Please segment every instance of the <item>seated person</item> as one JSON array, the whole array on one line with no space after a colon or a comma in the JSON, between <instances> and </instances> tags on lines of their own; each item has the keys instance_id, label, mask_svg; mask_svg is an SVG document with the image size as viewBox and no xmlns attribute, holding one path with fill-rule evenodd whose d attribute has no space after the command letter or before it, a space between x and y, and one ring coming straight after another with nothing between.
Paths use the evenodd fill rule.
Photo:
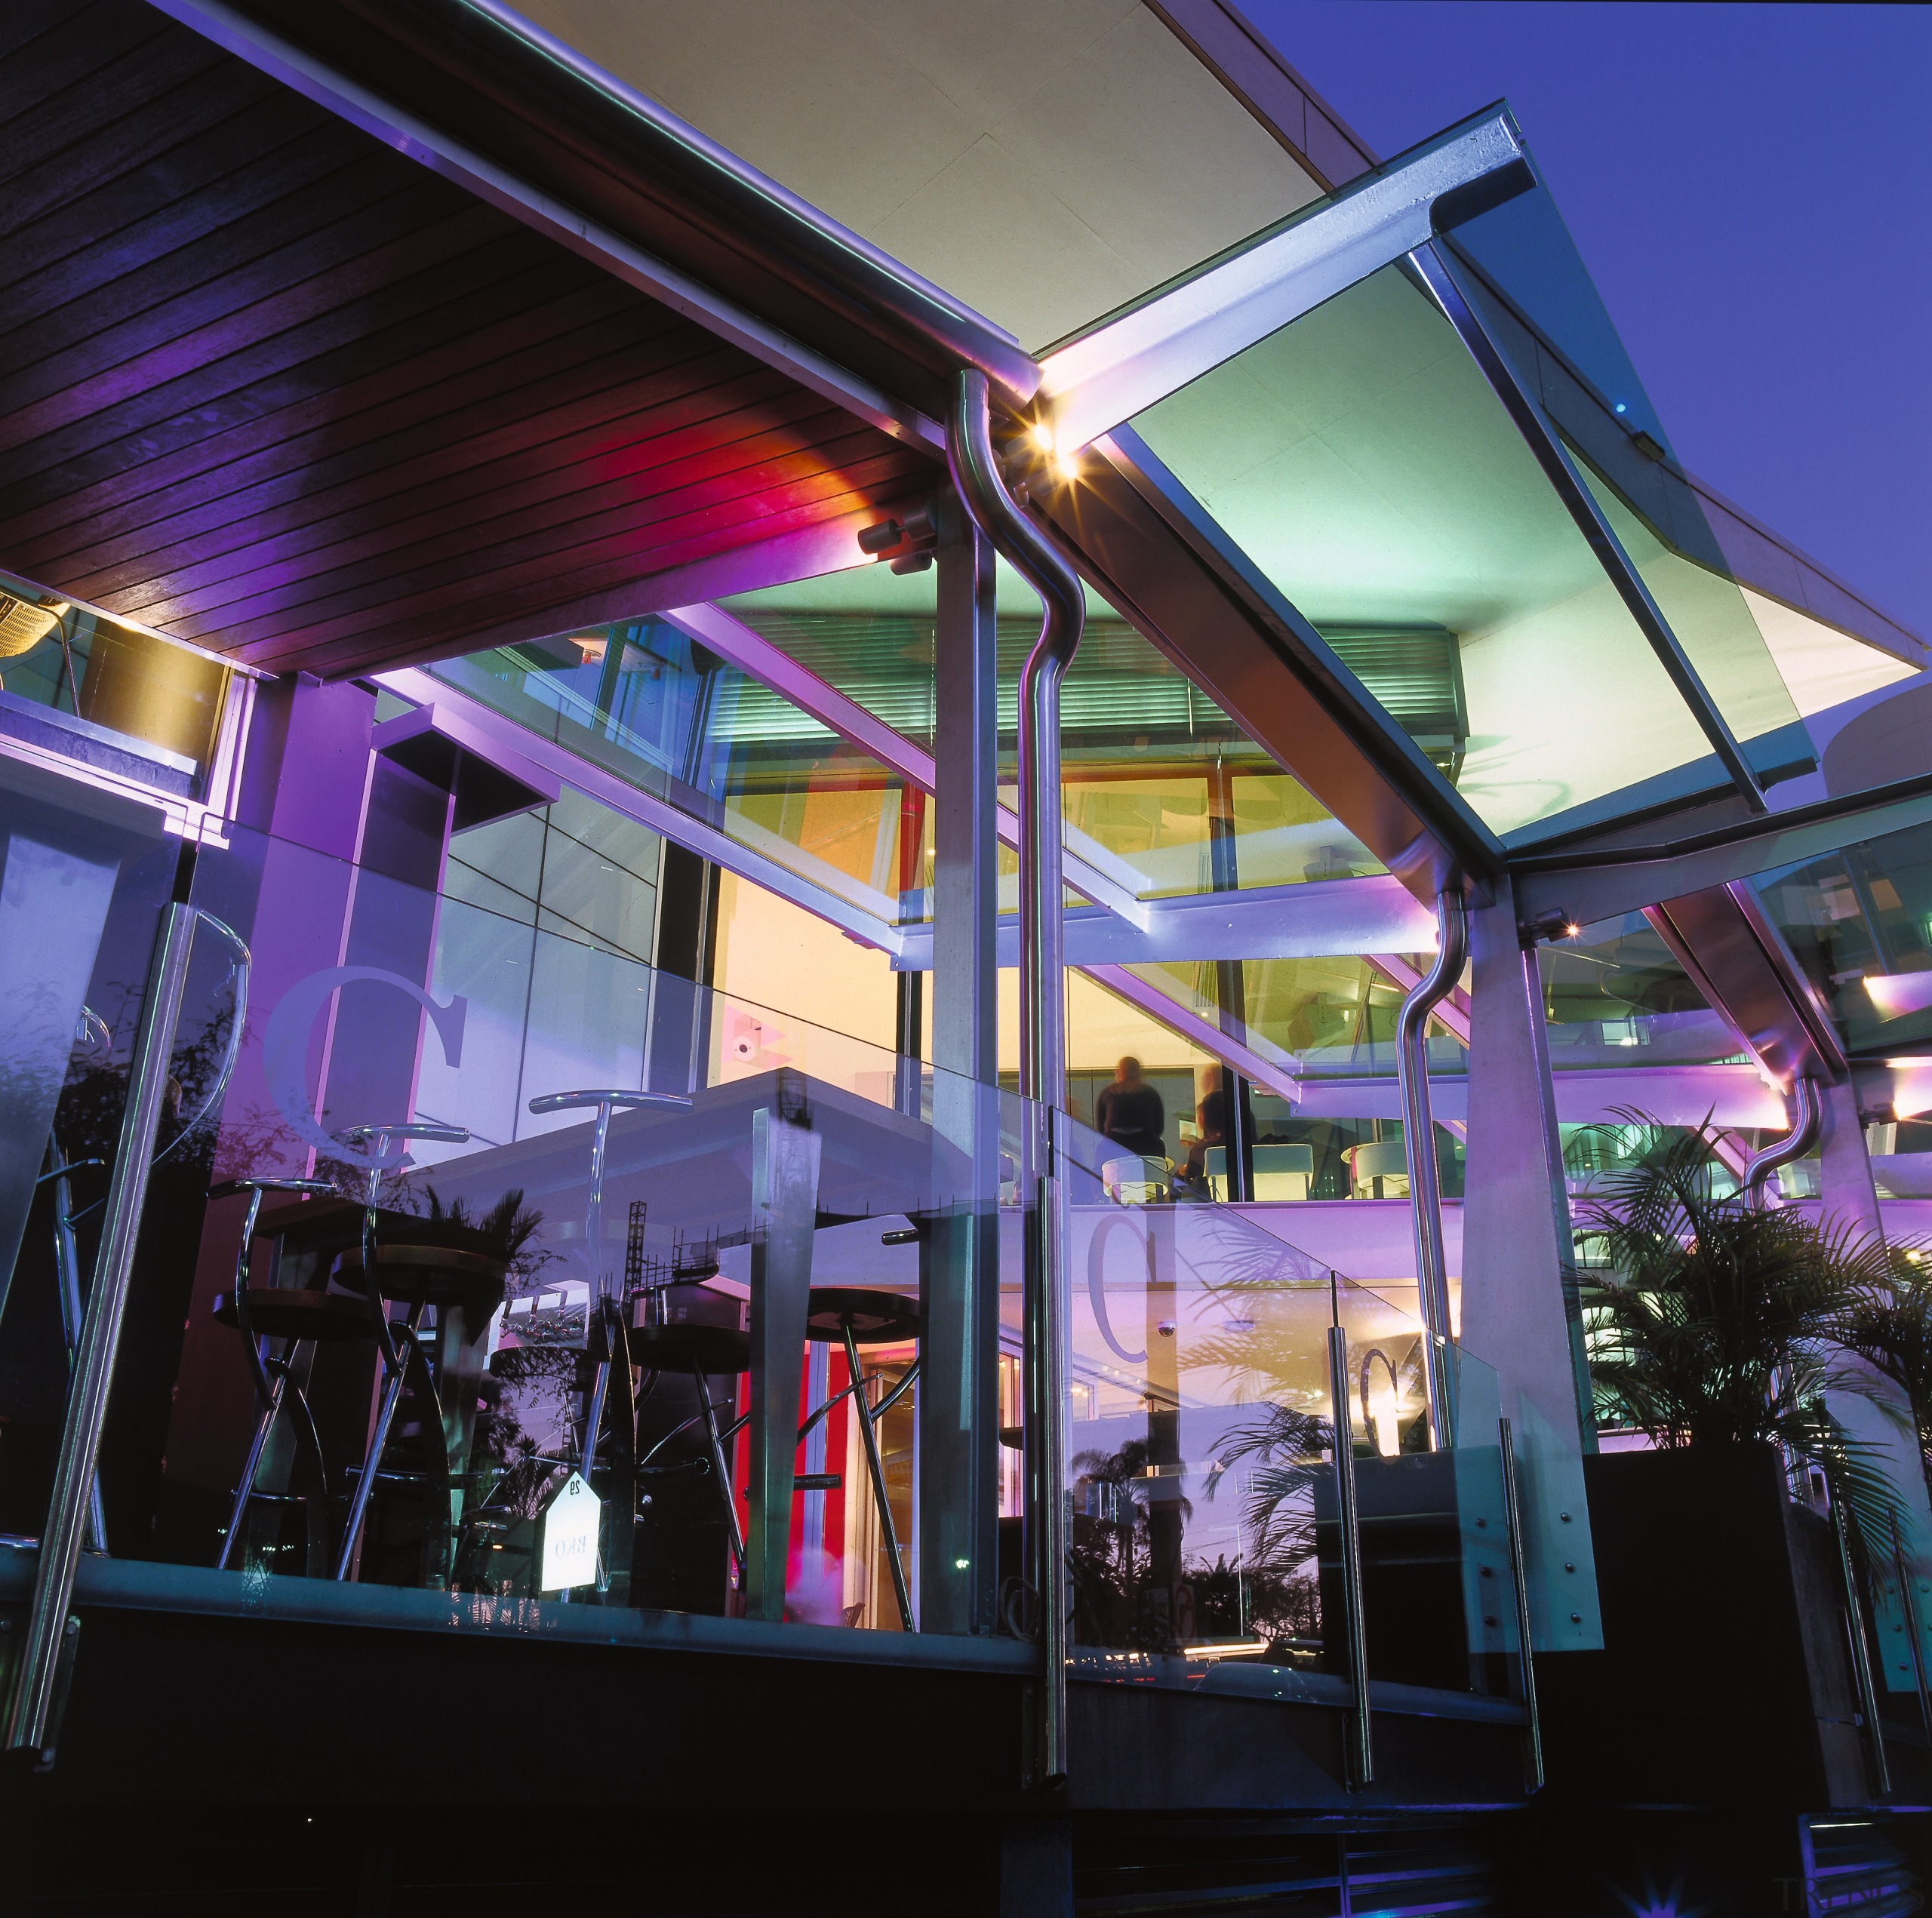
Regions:
<instances>
[{"instance_id":1,"label":"seated person","mask_svg":"<svg viewBox=\"0 0 1932 1918\"><path fill-rule=\"evenodd\" d=\"M1118 1061L1115 1079L1100 1092L1095 1103L1095 1129L1128 1151L1145 1157L1164 1158L1164 1105L1158 1093L1143 1078L1140 1061L1128 1056Z\"/></svg>"},{"instance_id":2,"label":"seated person","mask_svg":"<svg viewBox=\"0 0 1932 1918\"><path fill-rule=\"evenodd\" d=\"M1205 1070L1204 1087L1196 1110L1197 1136L1190 1146L1182 1175L1189 1182L1206 1190L1205 1156L1210 1148L1225 1145L1227 1136L1228 1095L1221 1068L1211 1065Z\"/></svg>"}]
</instances>

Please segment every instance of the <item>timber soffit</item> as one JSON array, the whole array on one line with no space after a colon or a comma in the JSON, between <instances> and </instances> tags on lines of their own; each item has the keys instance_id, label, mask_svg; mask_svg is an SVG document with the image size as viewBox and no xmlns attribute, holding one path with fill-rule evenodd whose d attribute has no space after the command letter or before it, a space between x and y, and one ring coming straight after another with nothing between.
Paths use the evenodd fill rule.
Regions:
<instances>
[{"instance_id":1,"label":"timber soffit","mask_svg":"<svg viewBox=\"0 0 1932 1918\"><path fill-rule=\"evenodd\" d=\"M19 0L0 13L0 226L11 271L0 341L0 562L62 594L233 659L338 676L465 650L471 633L521 620L555 632L558 608L824 519L881 507L931 481L937 447L873 423L853 375L792 342L767 323L758 353L694 294L681 312L640 265L630 274L426 164L400 134L374 132L141 0Z\"/></svg>"},{"instance_id":2,"label":"timber soffit","mask_svg":"<svg viewBox=\"0 0 1932 1918\"><path fill-rule=\"evenodd\" d=\"M974 365L1015 400L1029 397L1038 370L1011 337L495 0L155 0L166 11L420 160L618 270L622 278L668 269L658 293L697 298L712 320L743 320L774 355L788 339L888 395L903 434L934 444L926 424L943 416L952 374Z\"/></svg>"}]
</instances>

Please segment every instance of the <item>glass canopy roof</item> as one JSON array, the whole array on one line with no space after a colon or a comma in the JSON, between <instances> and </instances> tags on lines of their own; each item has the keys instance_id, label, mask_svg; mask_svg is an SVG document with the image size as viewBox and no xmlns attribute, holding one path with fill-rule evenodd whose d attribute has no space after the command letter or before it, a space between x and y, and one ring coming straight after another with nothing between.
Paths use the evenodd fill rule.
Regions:
<instances>
[{"instance_id":1,"label":"glass canopy roof","mask_svg":"<svg viewBox=\"0 0 1932 1918\"><path fill-rule=\"evenodd\" d=\"M1140 395L1124 425L1226 533L1343 660L1368 644L1445 661L1461 738L1437 763L1480 821L1513 844L1730 784L1720 755L1735 743L1761 782L1810 769L1814 755L1760 611L1770 603L1740 589L1545 186L1506 111L1492 109L1379 170L1383 189L1411 172L1426 197L1452 152L1476 176L1433 203L1449 232L1369 211L1352 186L1295 217L1305 255L1269 280L1263 254L1284 243L1277 228L1214 263L1211 272L1134 309L1111 349L1098 327L1068 345L1048 378L1056 420L1096 426L1112 390ZM1324 212L1334 215L1334 263L1314 254ZM1217 274L1241 309L1217 320L1210 309ZM1502 202L1460 219L1449 204L1460 193ZM1359 668L1367 691L1399 721L1407 715ZM1201 372L1200 341L1211 328L1223 357ZM1785 652L1789 608L1770 607Z\"/></svg>"}]
</instances>

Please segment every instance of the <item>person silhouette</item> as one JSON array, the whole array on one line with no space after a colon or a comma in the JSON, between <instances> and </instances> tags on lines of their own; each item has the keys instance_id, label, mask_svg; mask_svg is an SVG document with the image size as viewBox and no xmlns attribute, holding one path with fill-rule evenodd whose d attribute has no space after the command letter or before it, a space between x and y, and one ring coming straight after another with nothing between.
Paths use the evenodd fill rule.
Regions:
<instances>
[{"instance_id":1,"label":"person silhouette","mask_svg":"<svg viewBox=\"0 0 1932 1918\"><path fill-rule=\"evenodd\" d=\"M1158 1092L1143 1079L1140 1061L1129 1055L1118 1061L1114 1080L1101 1090L1095 1102L1096 1129L1128 1151L1146 1157L1164 1158L1164 1105Z\"/></svg>"}]
</instances>

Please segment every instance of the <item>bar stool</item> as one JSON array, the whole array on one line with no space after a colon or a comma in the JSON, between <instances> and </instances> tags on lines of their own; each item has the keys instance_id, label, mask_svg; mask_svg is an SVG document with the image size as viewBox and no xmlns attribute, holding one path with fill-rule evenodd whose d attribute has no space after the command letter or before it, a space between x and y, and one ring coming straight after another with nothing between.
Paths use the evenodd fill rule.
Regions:
<instances>
[{"instance_id":1,"label":"bar stool","mask_svg":"<svg viewBox=\"0 0 1932 1918\"><path fill-rule=\"evenodd\" d=\"M328 1480L319 1437L305 1391L293 1377L301 1345L309 1342L368 1339L372 1335L364 1314L351 1302L322 1292L278 1289L256 1292L250 1286L252 1246L264 1194L269 1191L328 1194L334 1189L326 1180L265 1178L232 1180L218 1185L207 1194L211 1203L247 1192L250 1196L232 1288L214 1302L217 1321L241 1332L257 1400L257 1415L245 1465L236 1488L216 1569L228 1569L235 1554L262 1457L276 1418L288 1402L298 1456L307 1465L312 1489L307 1504L307 1575L321 1576L326 1559ZM286 1349L280 1357L270 1356L271 1344L285 1340Z\"/></svg>"},{"instance_id":2,"label":"bar stool","mask_svg":"<svg viewBox=\"0 0 1932 1918\"><path fill-rule=\"evenodd\" d=\"M368 1282L363 1288L368 1323L377 1343L383 1372L383 1390L375 1423L357 1480L334 1575L338 1581L346 1581L355 1566L357 1549L380 1461L410 1369L417 1368L440 1419L440 1409L416 1336L429 1300L426 1296L413 1299L401 1326L392 1327L381 1284ZM366 1274L378 1271L376 1231L380 1176L389 1144L399 1139L467 1144L472 1136L466 1128L409 1123L353 1127L343 1136L347 1142L368 1142L374 1149L368 1170L361 1233L361 1271ZM396 1161L398 1169L407 1157L406 1148Z\"/></svg>"},{"instance_id":3,"label":"bar stool","mask_svg":"<svg viewBox=\"0 0 1932 1918\"><path fill-rule=\"evenodd\" d=\"M710 1379L720 1375L743 1375L750 1371L750 1339L748 1332L731 1327L694 1323L647 1323L629 1329L629 1350L635 1361L651 1372L688 1372L693 1379L708 1444L710 1466L725 1513L734 1566L740 1581L744 1570L745 1543L724 1446L744 1421L736 1421L728 1431L721 1428L711 1394ZM666 1443L693 1422L687 1420L660 1443ZM639 1463L641 1474L651 1471L648 1460ZM672 1465L660 1470L678 1472L686 1468Z\"/></svg>"},{"instance_id":4,"label":"bar stool","mask_svg":"<svg viewBox=\"0 0 1932 1918\"><path fill-rule=\"evenodd\" d=\"M809 1292L807 1338L813 1342L841 1344L848 1360L850 1383L808 1415L800 1431L801 1440L841 1397L851 1397L856 1405L875 1506L883 1535L903 1630L915 1630L909 1591L891 1513L877 1436L878 1424L913 1383L920 1366L917 1355L903 1375L875 1406L867 1398L858 1347L901 1343L918 1338L921 1323L918 1301L885 1289L866 1287L813 1286Z\"/></svg>"},{"instance_id":5,"label":"bar stool","mask_svg":"<svg viewBox=\"0 0 1932 1918\"><path fill-rule=\"evenodd\" d=\"M534 1117L569 1111L595 1111L586 1220L586 1242L589 1281L586 1348L594 1366L587 1397L580 1468L587 1483L591 1483L604 1432L613 1363L620 1366L625 1389L617 1395L622 1409L611 1406L630 1428L617 1434L620 1454L632 1474L636 1469L635 1413L629 1389L632 1355L616 1283L602 1266L601 1223L602 1194L611 1120L615 1111L640 1108L688 1110L692 1103L688 1096L619 1089L569 1090L531 1099L528 1109ZM628 1536L619 1541L620 1549L628 1552Z\"/></svg>"}]
</instances>

